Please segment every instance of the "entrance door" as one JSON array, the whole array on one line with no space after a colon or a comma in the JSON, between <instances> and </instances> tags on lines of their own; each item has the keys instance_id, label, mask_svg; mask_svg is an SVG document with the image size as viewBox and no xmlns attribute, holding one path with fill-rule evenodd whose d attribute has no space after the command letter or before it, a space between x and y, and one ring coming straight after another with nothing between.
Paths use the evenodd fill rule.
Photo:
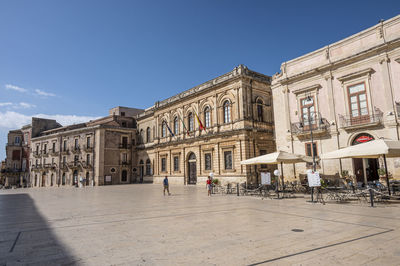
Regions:
<instances>
[{"instance_id":1,"label":"entrance door","mask_svg":"<svg viewBox=\"0 0 400 266\"><path fill-rule=\"evenodd\" d=\"M42 176L42 182L41 186L44 187L46 186L46 176L44 173Z\"/></svg>"},{"instance_id":2,"label":"entrance door","mask_svg":"<svg viewBox=\"0 0 400 266\"><path fill-rule=\"evenodd\" d=\"M140 167L140 183L143 183L144 170L144 166L142 164Z\"/></svg>"},{"instance_id":3,"label":"entrance door","mask_svg":"<svg viewBox=\"0 0 400 266\"><path fill-rule=\"evenodd\" d=\"M379 176L377 171L378 167L378 160L376 159L366 159L365 167L366 167L365 171L367 175L367 182L371 182L375 180L379 180ZM363 159L359 158L354 158L353 160L354 172L356 176L356 179L358 183L363 183L363 187L365 182L363 164ZM365 133L361 133L355 137L351 145L355 145L367 142L368 142L375 139L369 134Z\"/></svg>"},{"instance_id":4,"label":"entrance door","mask_svg":"<svg viewBox=\"0 0 400 266\"><path fill-rule=\"evenodd\" d=\"M72 185L74 185L78 184L78 173L76 169L73 173L73 178L72 183L73 181Z\"/></svg>"},{"instance_id":5,"label":"entrance door","mask_svg":"<svg viewBox=\"0 0 400 266\"><path fill-rule=\"evenodd\" d=\"M189 157L188 164L188 184L196 184L197 180L196 167L196 157L194 153L191 153Z\"/></svg>"}]
</instances>

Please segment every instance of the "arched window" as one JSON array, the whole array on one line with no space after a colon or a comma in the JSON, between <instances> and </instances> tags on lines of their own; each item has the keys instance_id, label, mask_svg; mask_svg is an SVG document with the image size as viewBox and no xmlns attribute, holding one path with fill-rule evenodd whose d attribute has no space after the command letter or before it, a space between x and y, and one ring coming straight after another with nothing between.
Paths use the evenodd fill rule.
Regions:
<instances>
[{"instance_id":1,"label":"arched window","mask_svg":"<svg viewBox=\"0 0 400 266\"><path fill-rule=\"evenodd\" d=\"M162 123L162 130L161 134L162 132L162 137L166 137L167 135L167 134L166 130L167 132L166 123L164 120Z\"/></svg>"},{"instance_id":2,"label":"arched window","mask_svg":"<svg viewBox=\"0 0 400 266\"><path fill-rule=\"evenodd\" d=\"M151 136L150 133L151 135L150 128L151 127L147 127L146 134L146 142L149 143L150 141Z\"/></svg>"},{"instance_id":3,"label":"arched window","mask_svg":"<svg viewBox=\"0 0 400 266\"><path fill-rule=\"evenodd\" d=\"M223 105L224 115L224 123L230 123L231 121L231 104L229 100L226 100Z\"/></svg>"},{"instance_id":4,"label":"arched window","mask_svg":"<svg viewBox=\"0 0 400 266\"><path fill-rule=\"evenodd\" d=\"M208 107L207 106L204 110L204 115L205 127L208 128L209 128L211 123L210 118L210 108Z\"/></svg>"},{"instance_id":5,"label":"arched window","mask_svg":"<svg viewBox=\"0 0 400 266\"><path fill-rule=\"evenodd\" d=\"M260 99L258 99L257 102L257 117L259 122L263 122L264 121L263 116L263 101Z\"/></svg>"},{"instance_id":6,"label":"arched window","mask_svg":"<svg viewBox=\"0 0 400 266\"><path fill-rule=\"evenodd\" d=\"M192 113L189 113L188 116L188 123L189 129L187 130L191 131L194 131L194 118Z\"/></svg>"},{"instance_id":7,"label":"arched window","mask_svg":"<svg viewBox=\"0 0 400 266\"><path fill-rule=\"evenodd\" d=\"M146 175L151 175L151 163L150 159L147 159L146 162Z\"/></svg>"},{"instance_id":8,"label":"arched window","mask_svg":"<svg viewBox=\"0 0 400 266\"><path fill-rule=\"evenodd\" d=\"M142 165L143 165L143 160L140 160L139 164Z\"/></svg>"},{"instance_id":9,"label":"arched window","mask_svg":"<svg viewBox=\"0 0 400 266\"><path fill-rule=\"evenodd\" d=\"M142 128L140 131L139 139L139 143L143 144L144 142L144 132Z\"/></svg>"},{"instance_id":10,"label":"arched window","mask_svg":"<svg viewBox=\"0 0 400 266\"><path fill-rule=\"evenodd\" d=\"M174 120L174 133L175 135L179 134L179 124L178 117L175 117Z\"/></svg>"}]
</instances>

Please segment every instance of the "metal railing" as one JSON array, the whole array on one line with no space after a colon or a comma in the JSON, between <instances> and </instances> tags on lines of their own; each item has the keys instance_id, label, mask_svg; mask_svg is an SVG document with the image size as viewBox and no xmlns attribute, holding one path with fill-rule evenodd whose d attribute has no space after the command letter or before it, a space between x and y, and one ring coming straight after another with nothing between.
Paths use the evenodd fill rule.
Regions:
<instances>
[{"instance_id":1,"label":"metal railing","mask_svg":"<svg viewBox=\"0 0 400 266\"><path fill-rule=\"evenodd\" d=\"M304 121L293 123L291 125L292 132L295 134L307 134L311 132L311 130L314 131L327 131L329 128L329 122L324 118L320 118L310 121L312 122Z\"/></svg>"},{"instance_id":2,"label":"metal railing","mask_svg":"<svg viewBox=\"0 0 400 266\"><path fill-rule=\"evenodd\" d=\"M348 127L360 125L371 124L377 124L382 123L383 113L379 112L371 115L365 115L361 116L353 117L349 115L339 115L340 126L343 127Z\"/></svg>"}]
</instances>

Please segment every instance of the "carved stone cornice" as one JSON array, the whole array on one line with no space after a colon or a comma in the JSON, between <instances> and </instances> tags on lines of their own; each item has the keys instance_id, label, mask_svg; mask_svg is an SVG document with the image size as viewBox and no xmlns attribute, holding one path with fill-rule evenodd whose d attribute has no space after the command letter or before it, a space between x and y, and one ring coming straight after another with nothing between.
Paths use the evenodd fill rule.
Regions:
<instances>
[{"instance_id":1,"label":"carved stone cornice","mask_svg":"<svg viewBox=\"0 0 400 266\"><path fill-rule=\"evenodd\" d=\"M373 70L375 69L369 68L367 68L362 70L354 72L353 72L337 78L339 81L343 83L345 81L353 79L358 77L365 76L369 76L376 71Z\"/></svg>"},{"instance_id":2,"label":"carved stone cornice","mask_svg":"<svg viewBox=\"0 0 400 266\"><path fill-rule=\"evenodd\" d=\"M323 87L319 84L313 84L313 85L298 89L291 91L296 95L300 94L311 91L318 90Z\"/></svg>"}]
</instances>

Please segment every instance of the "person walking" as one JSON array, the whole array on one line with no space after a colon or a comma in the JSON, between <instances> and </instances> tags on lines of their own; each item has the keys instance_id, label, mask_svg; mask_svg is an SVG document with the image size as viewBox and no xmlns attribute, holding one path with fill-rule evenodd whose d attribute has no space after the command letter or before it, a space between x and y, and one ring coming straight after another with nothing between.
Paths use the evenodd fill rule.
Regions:
<instances>
[{"instance_id":1,"label":"person walking","mask_svg":"<svg viewBox=\"0 0 400 266\"><path fill-rule=\"evenodd\" d=\"M212 186L212 181L210 176L208 176L208 178L206 182L207 192L208 190L208 196L211 196Z\"/></svg>"},{"instance_id":2,"label":"person walking","mask_svg":"<svg viewBox=\"0 0 400 266\"><path fill-rule=\"evenodd\" d=\"M169 196L170 195L171 195L169 191L169 185L168 178L166 175L163 181L164 188L163 193L165 197L165 191L167 191Z\"/></svg>"}]
</instances>

